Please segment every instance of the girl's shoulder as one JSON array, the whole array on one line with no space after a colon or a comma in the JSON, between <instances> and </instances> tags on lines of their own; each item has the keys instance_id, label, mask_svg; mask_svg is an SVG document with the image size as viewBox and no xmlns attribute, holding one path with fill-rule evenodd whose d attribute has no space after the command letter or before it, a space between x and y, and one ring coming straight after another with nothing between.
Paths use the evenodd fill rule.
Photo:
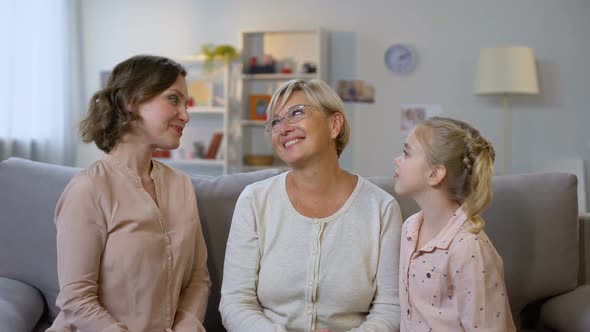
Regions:
<instances>
[{"instance_id":1,"label":"girl's shoulder","mask_svg":"<svg viewBox=\"0 0 590 332\"><path fill-rule=\"evenodd\" d=\"M496 249L484 230L479 231L477 234L469 231L471 224L470 222L466 221L453 240L451 244L452 248L450 250L455 258L460 258L468 259L478 257L482 258L495 260L501 259Z\"/></svg>"},{"instance_id":2,"label":"girl's shoulder","mask_svg":"<svg viewBox=\"0 0 590 332\"><path fill-rule=\"evenodd\" d=\"M413 224L418 222L422 215L422 211L419 211L417 212L405 219L404 223L404 227L406 227L408 225Z\"/></svg>"}]
</instances>

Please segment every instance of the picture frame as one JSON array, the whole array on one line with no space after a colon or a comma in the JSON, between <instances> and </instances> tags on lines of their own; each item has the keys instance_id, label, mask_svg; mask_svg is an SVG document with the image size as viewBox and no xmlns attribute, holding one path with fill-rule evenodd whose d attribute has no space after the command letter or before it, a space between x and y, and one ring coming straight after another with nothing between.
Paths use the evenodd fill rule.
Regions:
<instances>
[{"instance_id":1,"label":"picture frame","mask_svg":"<svg viewBox=\"0 0 590 332\"><path fill-rule=\"evenodd\" d=\"M255 95L250 95L250 120L267 121L267 108L269 104L271 99L271 95L263 94L259 94Z\"/></svg>"},{"instance_id":2,"label":"picture frame","mask_svg":"<svg viewBox=\"0 0 590 332\"><path fill-rule=\"evenodd\" d=\"M192 100L192 106L197 107L209 107L213 106L214 92L214 88L212 80L202 79L188 79L188 88L189 96Z\"/></svg>"},{"instance_id":3,"label":"picture frame","mask_svg":"<svg viewBox=\"0 0 590 332\"><path fill-rule=\"evenodd\" d=\"M412 104L405 104L401 106L401 111L400 128L402 136L406 138L414 127L420 122L428 119L435 116L439 116L443 113L441 105Z\"/></svg>"},{"instance_id":4,"label":"picture frame","mask_svg":"<svg viewBox=\"0 0 590 332\"><path fill-rule=\"evenodd\" d=\"M361 80L338 80L337 90L338 94L344 103L345 102L367 103L371 104L375 102L375 89L373 85L365 81Z\"/></svg>"}]
</instances>

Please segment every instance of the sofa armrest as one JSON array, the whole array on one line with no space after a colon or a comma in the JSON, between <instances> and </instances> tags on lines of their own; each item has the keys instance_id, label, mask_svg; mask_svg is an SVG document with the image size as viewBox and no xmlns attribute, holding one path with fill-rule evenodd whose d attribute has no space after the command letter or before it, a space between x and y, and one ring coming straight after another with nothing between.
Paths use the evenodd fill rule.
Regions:
<instances>
[{"instance_id":1,"label":"sofa armrest","mask_svg":"<svg viewBox=\"0 0 590 332\"><path fill-rule=\"evenodd\" d=\"M557 296L549 300L542 306L541 311L540 320L544 327L557 331L590 331L590 285L585 285L577 288L573 291Z\"/></svg>"},{"instance_id":2,"label":"sofa armrest","mask_svg":"<svg viewBox=\"0 0 590 332\"><path fill-rule=\"evenodd\" d=\"M31 331L39 320L44 310L44 300L40 292L31 286L16 280L0 277L0 331Z\"/></svg>"},{"instance_id":3,"label":"sofa armrest","mask_svg":"<svg viewBox=\"0 0 590 332\"><path fill-rule=\"evenodd\" d=\"M584 213L579 216L580 230L580 236L579 241L580 249L579 260L580 258L579 277L579 285L586 285L590 284L590 213Z\"/></svg>"}]
</instances>

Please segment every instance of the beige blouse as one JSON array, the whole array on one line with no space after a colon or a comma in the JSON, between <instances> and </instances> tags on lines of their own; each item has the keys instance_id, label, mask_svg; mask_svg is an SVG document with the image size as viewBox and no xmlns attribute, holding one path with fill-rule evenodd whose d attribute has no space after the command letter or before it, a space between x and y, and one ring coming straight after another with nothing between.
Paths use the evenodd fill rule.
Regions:
<instances>
[{"instance_id":1,"label":"beige blouse","mask_svg":"<svg viewBox=\"0 0 590 332\"><path fill-rule=\"evenodd\" d=\"M422 248L417 248L418 234L423 221L423 215L421 211L407 219L402 229L399 282L401 312L401 331L491 331L504 332L515 331L505 286L502 260L492 243L483 230L476 234L469 232L470 222L461 206L439 234Z\"/></svg>"},{"instance_id":2,"label":"beige blouse","mask_svg":"<svg viewBox=\"0 0 590 332\"><path fill-rule=\"evenodd\" d=\"M194 190L189 177L154 160L151 175L154 182L159 207L144 189L138 174L107 154L103 159L77 174L67 186L57 205L56 211L58 271L60 290L56 303L62 310L49 331L204 331L203 323L210 287L209 273L206 266L207 252L200 225Z\"/></svg>"}]
</instances>

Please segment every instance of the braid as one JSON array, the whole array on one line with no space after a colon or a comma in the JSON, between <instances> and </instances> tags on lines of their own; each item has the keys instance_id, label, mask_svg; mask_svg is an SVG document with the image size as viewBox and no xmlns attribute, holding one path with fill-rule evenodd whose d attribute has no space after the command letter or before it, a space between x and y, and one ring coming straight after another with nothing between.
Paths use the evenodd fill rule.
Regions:
<instances>
[{"instance_id":1,"label":"braid","mask_svg":"<svg viewBox=\"0 0 590 332\"><path fill-rule=\"evenodd\" d=\"M472 220L474 224L471 231L477 234L486 224L480 215L491 200L492 193L491 190L491 180L493 173L493 164L495 157L495 152L490 142L481 136L478 131L472 128L464 128L465 132L465 150L464 166L465 170L468 174L466 184L469 194L464 201L468 218Z\"/></svg>"},{"instance_id":2,"label":"braid","mask_svg":"<svg viewBox=\"0 0 590 332\"><path fill-rule=\"evenodd\" d=\"M464 206L468 219L474 222L470 232L477 233L484 228L484 222L480 215L491 200L491 183L495 153L491 143L484 138L476 129L464 122L450 118L434 117L419 123L416 133L424 148L429 165L444 165L447 170L446 184L450 197ZM428 131L422 130L426 128L430 129Z\"/></svg>"}]
</instances>

